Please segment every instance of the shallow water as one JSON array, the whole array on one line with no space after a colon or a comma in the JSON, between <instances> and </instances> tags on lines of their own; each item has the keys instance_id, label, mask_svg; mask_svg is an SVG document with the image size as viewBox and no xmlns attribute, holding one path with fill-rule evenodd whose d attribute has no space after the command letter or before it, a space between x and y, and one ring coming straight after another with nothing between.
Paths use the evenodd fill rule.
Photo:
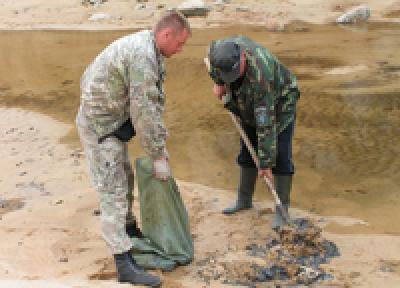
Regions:
<instances>
[{"instance_id":1,"label":"shallow water","mask_svg":"<svg viewBox=\"0 0 400 288\"><path fill-rule=\"evenodd\" d=\"M238 181L238 169L234 162L238 149L238 135L228 115L211 93L212 83L208 77L202 61L210 40L237 34L244 34L267 46L284 63L297 74L302 94L299 104L294 146L294 156L297 169L292 197L293 205L326 215L352 216L367 221L369 226L359 225L348 227L329 225L330 230L348 233L359 232L400 233L399 210L400 199L399 188L400 116L400 56L398 48L400 44L400 24L370 24L356 27L318 26L295 22L286 32L270 33L259 27L236 27L224 29L195 30L183 53L167 61L167 79L166 83L167 103L166 121L170 136L168 144L174 173L177 178L216 187L235 189ZM81 32L71 31L1 31L0 39L0 106L20 107L46 114L64 122L72 124L79 104L79 77L89 63L108 43L130 31ZM79 145L76 132L73 128L61 141L70 145ZM258 201L270 197L264 186L260 183L256 194ZM133 158L141 153L137 143L130 146Z\"/></svg>"}]
</instances>

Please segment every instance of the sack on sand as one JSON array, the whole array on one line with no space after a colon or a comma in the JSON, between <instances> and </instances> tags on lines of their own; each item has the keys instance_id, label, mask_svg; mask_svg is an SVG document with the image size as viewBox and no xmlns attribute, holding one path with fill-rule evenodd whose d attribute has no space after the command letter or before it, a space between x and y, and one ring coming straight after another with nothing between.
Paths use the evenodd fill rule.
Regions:
<instances>
[{"instance_id":1,"label":"sack on sand","mask_svg":"<svg viewBox=\"0 0 400 288\"><path fill-rule=\"evenodd\" d=\"M141 239L137 238L132 238L133 244L133 255L138 264L147 269L160 269L166 271L170 271L179 265L186 265L192 261L194 253L193 242L190 230L188 214L180 195L178 187L174 179L171 177L166 181L159 180L152 175L153 168L151 159L147 158L136 159L136 173L138 181L138 186L140 202L141 226L145 238Z\"/></svg>"}]
</instances>

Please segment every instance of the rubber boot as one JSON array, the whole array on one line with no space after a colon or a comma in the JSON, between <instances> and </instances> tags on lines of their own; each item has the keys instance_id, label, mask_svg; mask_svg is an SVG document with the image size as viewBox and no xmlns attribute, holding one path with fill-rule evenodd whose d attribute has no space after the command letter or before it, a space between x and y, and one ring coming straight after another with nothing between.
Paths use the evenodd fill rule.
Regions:
<instances>
[{"instance_id":1,"label":"rubber boot","mask_svg":"<svg viewBox=\"0 0 400 288\"><path fill-rule=\"evenodd\" d=\"M253 207L252 203L255 186L256 181L258 172L257 173L257 168L249 167L240 167L240 181L238 189L238 193L237 200L234 206L227 208L223 210L223 214L230 215L244 209L248 209Z\"/></svg>"},{"instance_id":2,"label":"rubber boot","mask_svg":"<svg viewBox=\"0 0 400 288\"><path fill-rule=\"evenodd\" d=\"M283 207L286 211L286 212L288 216L288 210L290 202L290 195L292 183L292 175L275 175L274 178L275 188L278 195L281 201ZM278 207L275 207L275 213L272 225L272 229L276 231L282 226L286 223L285 222L279 211Z\"/></svg>"},{"instance_id":3,"label":"rubber boot","mask_svg":"<svg viewBox=\"0 0 400 288\"><path fill-rule=\"evenodd\" d=\"M161 281L159 277L150 274L144 271L141 267L137 265L130 252L128 251L121 254L114 254L114 257L116 266L118 281L122 283L127 283L147 286L154 287L160 287Z\"/></svg>"}]
</instances>

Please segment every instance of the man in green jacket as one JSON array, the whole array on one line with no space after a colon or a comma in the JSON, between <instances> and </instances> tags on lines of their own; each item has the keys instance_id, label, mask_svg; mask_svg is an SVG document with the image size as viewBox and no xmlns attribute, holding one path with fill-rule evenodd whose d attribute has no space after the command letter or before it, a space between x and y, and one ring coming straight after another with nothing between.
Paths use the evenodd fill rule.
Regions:
<instances>
[{"instance_id":1,"label":"man in green jacket","mask_svg":"<svg viewBox=\"0 0 400 288\"><path fill-rule=\"evenodd\" d=\"M266 48L246 37L241 36L211 42L209 49L209 74L215 82L213 92L218 98L224 101L224 106L240 118L244 129L257 153L260 166L258 172L259 177L268 177L275 185L276 190L284 207L288 210L290 199L290 195L294 166L292 160L292 142L296 110L296 104L300 94L297 85L296 77L275 57ZM241 148L237 161L240 167L240 180L236 204L232 207L224 209L223 213L227 215L233 214L241 210L252 208L252 201L257 175L257 168L245 144L241 138ZM276 211L273 223L273 230L279 227L284 223L280 213Z\"/></svg>"}]
</instances>

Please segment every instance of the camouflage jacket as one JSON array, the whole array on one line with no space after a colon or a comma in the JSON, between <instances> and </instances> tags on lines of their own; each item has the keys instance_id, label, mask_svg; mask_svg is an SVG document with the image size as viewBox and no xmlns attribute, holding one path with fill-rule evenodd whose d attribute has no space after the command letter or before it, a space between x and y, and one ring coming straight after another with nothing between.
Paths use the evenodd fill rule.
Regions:
<instances>
[{"instance_id":1,"label":"camouflage jacket","mask_svg":"<svg viewBox=\"0 0 400 288\"><path fill-rule=\"evenodd\" d=\"M105 48L87 68L81 79L81 105L80 112L90 128L100 137L111 133L120 127L130 117L141 142L143 148L147 154L154 158L166 156L166 144L167 132L162 117L165 99L163 85L165 75L164 62L163 58L156 46L153 31L145 30L140 32L126 36L115 41Z\"/></svg>"},{"instance_id":2,"label":"camouflage jacket","mask_svg":"<svg viewBox=\"0 0 400 288\"><path fill-rule=\"evenodd\" d=\"M274 167L276 163L277 148L277 135L285 129L295 119L296 103L300 95L297 85L296 77L282 64L264 47L246 37L240 36L231 39L241 47L245 53L246 57L246 67L245 74L239 87L228 86L228 92L224 97L224 103L226 108L238 115L245 124L256 128L258 141L258 155L261 168L269 168ZM224 84L218 75L218 71L211 66L209 72L210 75L217 84Z\"/></svg>"}]
</instances>

